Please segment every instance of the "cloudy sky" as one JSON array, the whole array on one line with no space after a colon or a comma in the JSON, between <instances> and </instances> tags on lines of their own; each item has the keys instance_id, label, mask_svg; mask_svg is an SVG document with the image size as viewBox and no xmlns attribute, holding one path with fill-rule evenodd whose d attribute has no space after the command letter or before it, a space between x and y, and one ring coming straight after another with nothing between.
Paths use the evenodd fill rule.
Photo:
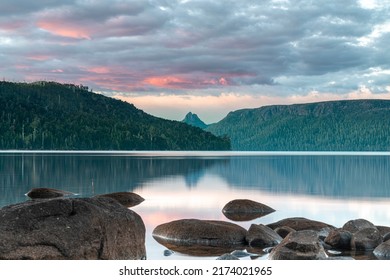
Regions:
<instances>
[{"instance_id":1,"label":"cloudy sky","mask_svg":"<svg viewBox=\"0 0 390 280\"><path fill-rule=\"evenodd\" d=\"M170 119L181 120L188 111L196 113L207 123L218 121L231 111L243 108L253 108L271 104L287 104L340 99L373 98L390 98L390 0L269 0L247 1L225 0L216 1L206 0L39 0L32 1L18 0L0 0L0 73L5 80L16 81L50 80L87 85L96 92L125 100L154 115Z\"/></svg>"}]
</instances>

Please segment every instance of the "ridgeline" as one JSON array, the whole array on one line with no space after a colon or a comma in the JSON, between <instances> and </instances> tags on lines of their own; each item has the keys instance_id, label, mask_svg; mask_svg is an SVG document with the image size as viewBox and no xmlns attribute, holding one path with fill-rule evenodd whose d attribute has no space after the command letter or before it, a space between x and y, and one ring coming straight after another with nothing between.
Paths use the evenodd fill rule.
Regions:
<instances>
[{"instance_id":1,"label":"ridgeline","mask_svg":"<svg viewBox=\"0 0 390 280\"><path fill-rule=\"evenodd\" d=\"M198 116L197 114L193 114L192 112L189 112L182 121L183 122L193 126L198 127L202 129L204 129L208 127L208 125L203 122Z\"/></svg>"},{"instance_id":2,"label":"ridgeline","mask_svg":"<svg viewBox=\"0 0 390 280\"><path fill-rule=\"evenodd\" d=\"M303 104L266 106L255 109L244 109L229 113L224 119L217 123L209 126L206 130L216 135L226 135L231 139L232 150L255 151L390 151L390 100L346 100L342 101L333 101Z\"/></svg>"},{"instance_id":3,"label":"ridgeline","mask_svg":"<svg viewBox=\"0 0 390 280\"><path fill-rule=\"evenodd\" d=\"M181 122L162 119L148 114L128 103L91 92L86 86L51 82L17 83L2 81L0 85L0 149L5 150L13 149L26 150L230 150L230 143L227 138L215 136L211 133Z\"/></svg>"}]
</instances>

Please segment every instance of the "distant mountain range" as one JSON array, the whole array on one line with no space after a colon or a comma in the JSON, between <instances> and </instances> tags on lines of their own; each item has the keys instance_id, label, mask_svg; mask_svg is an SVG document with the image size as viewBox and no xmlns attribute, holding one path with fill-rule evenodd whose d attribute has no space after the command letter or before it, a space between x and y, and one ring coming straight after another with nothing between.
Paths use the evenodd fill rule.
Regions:
<instances>
[{"instance_id":1,"label":"distant mountain range","mask_svg":"<svg viewBox=\"0 0 390 280\"><path fill-rule=\"evenodd\" d=\"M343 101L333 101L303 104L266 106L255 109L245 109L232 112L219 122L208 126L206 130L220 136L226 135L231 139L232 150L275 151L390 151L390 100L345 100Z\"/></svg>"},{"instance_id":2,"label":"distant mountain range","mask_svg":"<svg viewBox=\"0 0 390 280\"><path fill-rule=\"evenodd\" d=\"M189 112L182 121L183 122L190 125L204 129L208 127L208 125L203 122L197 115L198 114L194 114L191 112Z\"/></svg>"},{"instance_id":3,"label":"distant mountain range","mask_svg":"<svg viewBox=\"0 0 390 280\"><path fill-rule=\"evenodd\" d=\"M131 104L91 92L84 85L62 84L51 82L17 83L2 81L0 85L0 150L18 149L25 150L230 150L230 143L227 138L215 136L211 133L178 121L171 121L155 117L140 110Z\"/></svg>"}]
</instances>

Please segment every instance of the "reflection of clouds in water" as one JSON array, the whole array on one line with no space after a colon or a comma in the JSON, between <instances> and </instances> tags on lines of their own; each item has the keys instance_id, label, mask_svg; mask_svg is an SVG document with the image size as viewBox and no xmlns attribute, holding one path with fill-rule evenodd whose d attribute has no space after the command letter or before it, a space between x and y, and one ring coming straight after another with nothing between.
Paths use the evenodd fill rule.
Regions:
<instances>
[{"instance_id":1,"label":"reflection of clouds in water","mask_svg":"<svg viewBox=\"0 0 390 280\"><path fill-rule=\"evenodd\" d=\"M159 156L153 157L153 152L143 156L137 156L102 154L93 156L80 154L52 155L0 155L0 165L2 176L0 176L0 206L25 200L24 194L32 187L46 186L61 189L65 186L69 186L66 190L76 192L86 196L91 195L91 183L93 178L95 194L122 191L132 191L142 196L146 200L132 209L141 215L146 225L147 235L148 259L161 259L163 250L151 237L152 230L159 224L178 219L189 218L228 220L222 213L223 206L231 200L240 198L254 200L268 205L277 211L249 222L236 222L248 229L251 223L267 224L289 217L303 217L328 223L340 228L347 220L363 218L379 225L389 225L390 215L388 208L390 200L390 156L291 156L273 155L237 156L229 157L225 154L219 156L206 157L207 153L200 157L177 155L173 157Z\"/></svg>"},{"instance_id":2,"label":"reflection of clouds in water","mask_svg":"<svg viewBox=\"0 0 390 280\"><path fill-rule=\"evenodd\" d=\"M185 180L180 176L171 178L163 181L157 180L150 182L135 190L139 194L146 200L134 209L143 219L147 228L147 247L150 251L148 259L161 259L164 248L151 237L152 230L160 224L179 219L192 218L230 221L222 213L223 206L232 199L245 198L260 202L275 208L276 212L254 220L245 222L234 222L248 229L252 223L259 224L268 224L289 217L303 217L328 223L340 228L347 220L362 218L369 220L378 225L389 225L390 215L388 211L389 199L377 200L368 199L354 200L335 199L303 195L295 196L252 189L240 189L232 188L223 180L217 176L207 173L198 183L196 188L187 188ZM189 257L176 255L175 258L184 259Z\"/></svg>"}]
</instances>

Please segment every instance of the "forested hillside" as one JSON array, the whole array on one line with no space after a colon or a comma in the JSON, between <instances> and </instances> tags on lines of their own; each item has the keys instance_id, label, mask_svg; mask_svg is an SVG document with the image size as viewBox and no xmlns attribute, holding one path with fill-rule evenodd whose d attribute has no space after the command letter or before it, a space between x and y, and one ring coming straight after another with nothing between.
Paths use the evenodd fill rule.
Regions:
<instances>
[{"instance_id":1,"label":"forested hillside","mask_svg":"<svg viewBox=\"0 0 390 280\"><path fill-rule=\"evenodd\" d=\"M228 139L217 137L201 129L180 122L161 119L145 113L131 104L88 91L88 88L81 85L63 84L52 82L14 83L3 81L0 85L0 149L91 150L230 150L230 143Z\"/></svg>"},{"instance_id":2,"label":"forested hillside","mask_svg":"<svg viewBox=\"0 0 390 280\"><path fill-rule=\"evenodd\" d=\"M229 113L227 117L215 124L209 126L206 130L218 135L229 135L233 150L294 151L390 151L390 100L346 100L344 101L332 101L306 104L267 106L256 109L245 109Z\"/></svg>"}]
</instances>

